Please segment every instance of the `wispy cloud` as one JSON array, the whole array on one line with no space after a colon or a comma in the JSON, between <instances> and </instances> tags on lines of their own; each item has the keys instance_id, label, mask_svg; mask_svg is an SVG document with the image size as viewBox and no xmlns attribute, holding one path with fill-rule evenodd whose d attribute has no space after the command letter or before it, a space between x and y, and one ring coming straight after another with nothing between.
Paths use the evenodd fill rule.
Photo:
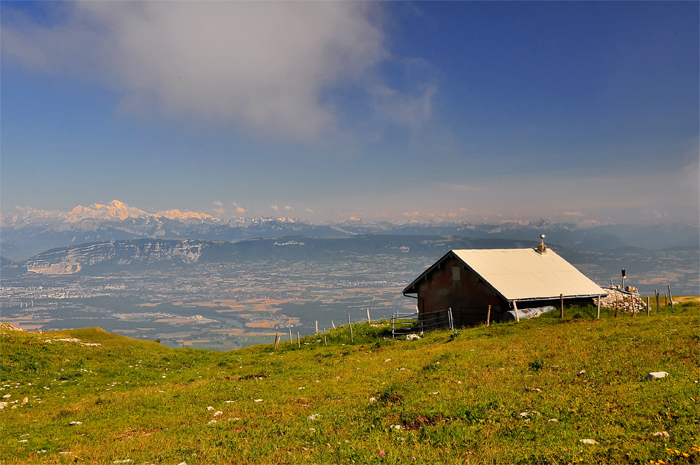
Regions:
<instances>
[{"instance_id":1,"label":"wispy cloud","mask_svg":"<svg viewBox=\"0 0 700 465\"><path fill-rule=\"evenodd\" d=\"M221 207L223 206L223 203L220 201L217 200L213 202L216 206Z\"/></svg>"},{"instance_id":2,"label":"wispy cloud","mask_svg":"<svg viewBox=\"0 0 700 465\"><path fill-rule=\"evenodd\" d=\"M487 191L483 187L471 184L464 184L449 182L438 182L437 185L441 187L453 190L464 191L482 192Z\"/></svg>"},{"instance_id":3,"label":"wispy cloud","mask_svg":"<svg viewBox=\"0 0 700 465\"><path fill-rule=\"evenodd\" d=\"M415 217L419 215L420 214L416 211L412 212L403 212L402 215L408 217Z\"/></svg>"},{"instance_id":4,"label":"wispy cloud","mask_svg":"<svg viewBox=\"0 0 700 465\"><path fill-rule=\"evenodd\" d=\"M366 71L388 56L383 44L384 32L372 18L377 6L359 2L77 2L60 5L55 25L47 26L37 23L15 11L3 8L3 14L13 14L12 21L3 22L2 45L6 57L13 57L29 67L50 72L65 73L99 81L126 92L124 107L138 111L154 111L171 116L232 122L280 136L301 139L313 137L334 118L332 107L322 104L321 93L338 83L362 79Z\"/></svg>"},{"instance_id":5,"label":"wispy cloud","mask_svg":"<svg viewBox=\"0 0 700 465\"><path fill-rule=\"evenodd\" d=\"M574 212L570 212L566 211L568 212L564 212L564 214L570 216L574 216L578 217L583 216L583 214L579 212L575 211Z\"/></svg>"}]
</instances>

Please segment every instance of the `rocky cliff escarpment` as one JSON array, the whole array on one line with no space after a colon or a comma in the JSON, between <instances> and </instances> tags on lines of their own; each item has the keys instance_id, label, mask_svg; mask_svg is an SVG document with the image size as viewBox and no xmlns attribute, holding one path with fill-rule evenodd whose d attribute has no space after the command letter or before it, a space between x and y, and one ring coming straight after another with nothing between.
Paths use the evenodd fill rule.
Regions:
<instances>
[{"instance_id":1,"label":"rocky cliff escarpment","mask_svg":"<svg viewBox=\"0 0 700 465\"><path fill-rule=\"evenodd\" d=\"M111 241L99 243L86 244L51 250L37 255L28 260L25 265L29 272L48 274L71 274L79 272L84 268L101 264L121 266L132 265L146 265L165 261L173 263L188 264L196 263L201 256L203 249L208 245L207 241L195 240L162 240L150 239L131 241Z\"/></svg>"}]
</instances>

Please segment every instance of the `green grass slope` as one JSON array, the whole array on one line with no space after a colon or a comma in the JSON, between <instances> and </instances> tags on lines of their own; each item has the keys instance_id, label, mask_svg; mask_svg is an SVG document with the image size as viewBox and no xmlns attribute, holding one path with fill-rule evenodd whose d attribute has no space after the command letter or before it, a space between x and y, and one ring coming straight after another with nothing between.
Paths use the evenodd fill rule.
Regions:
<instances>
[{"instance_id":1,"label":"green grass slope","mask_svg":"<svg viewBox=\"0 0 700 465\"><path fill-rule=\"evenodd\" d=\"M3 331L0 335L0 394L7 403L1 411L0 460L3 464L26 463L206 463L697 463L700 459L698 443L698 307L696 297L659 314L613 317L607 310L600 321L591 318L595 309L569 309L563 321L550 314L535 320L432 333L417 341L391 341L386 323L353 325L355 344L350 343L347 325L328 333L328 347L318 335L302 339L301 349L285 340L276 351L268 344L230 352L167 348L156 343L114 335L95 328L45 333ZM662 380L644 381L650 371L666 371L670 375Z\"/></svg>"}]
</instances>

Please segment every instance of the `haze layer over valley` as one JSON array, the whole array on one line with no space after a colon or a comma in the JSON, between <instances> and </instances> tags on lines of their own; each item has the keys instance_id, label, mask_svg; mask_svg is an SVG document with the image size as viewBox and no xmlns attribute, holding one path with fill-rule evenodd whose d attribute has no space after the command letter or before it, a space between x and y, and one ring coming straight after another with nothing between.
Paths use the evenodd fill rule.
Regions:
<instances>
[{"instance_id":1,"label":"haze layer over valley","mask_svg":"<svg viewBox=\"0 0 700 465\"><path fill-rule=\"evenodd\" d=\"M373 319L386 318L398 312L414 312L415 302L402 296L400 291L426 267L452 248L513 248L534 247L540 234L545 234L548 245L601 286L619 283L620 269L627 269L628 283L640 289L644 296L671 285L675 294L695 294L698 286L698 227L691 225L582 225L553 223L545 220L534 223L449 223L445 221L391 223L354 220L317 225L286 217L222 219L195 212L170 211L151 214L114 200L111 204L76 208L68 212L28 212L2 220L2 319L32 331L96 326L141 339L160 340L171 347L192 346L225 350L270 341L276 333L313 334L317 320L320 330L347 320L348 313L353 321L366 319L368 309Z\"/></svg>"}]
</instances>

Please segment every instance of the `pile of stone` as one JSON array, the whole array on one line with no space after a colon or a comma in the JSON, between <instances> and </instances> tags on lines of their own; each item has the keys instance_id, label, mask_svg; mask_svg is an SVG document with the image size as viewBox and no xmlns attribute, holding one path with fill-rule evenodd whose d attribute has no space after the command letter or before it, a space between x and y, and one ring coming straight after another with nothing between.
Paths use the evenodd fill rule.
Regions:
<instances>
[{"instance_id":1,"label":"pile of stone","mask_svg":"<svg viewBox=\"0 0 700 465\"><path fill-rule=\"evenodd\" d=\"M620 312L635 312L646 311L646 302L637 293L637 289L631 286L626 286L625 290L626 292L621 291L617 285L616 287L605 289L608 295L601 297L600 302L601 307L608 308L614 308L617 306ZM598 298L594 299L596 306Z\"/></svg>"},{"instance_id":2,"label":"pile of stone","mask_svg":"<svg viewBox=\"0 0 700 465\"><path fill-rule=\"evenodd\" d=\"M0 333L5 333L15 331L24 331L22 328L13 326L12 324L4 322L0 322Z\"/></svg>"}]
</instances>

